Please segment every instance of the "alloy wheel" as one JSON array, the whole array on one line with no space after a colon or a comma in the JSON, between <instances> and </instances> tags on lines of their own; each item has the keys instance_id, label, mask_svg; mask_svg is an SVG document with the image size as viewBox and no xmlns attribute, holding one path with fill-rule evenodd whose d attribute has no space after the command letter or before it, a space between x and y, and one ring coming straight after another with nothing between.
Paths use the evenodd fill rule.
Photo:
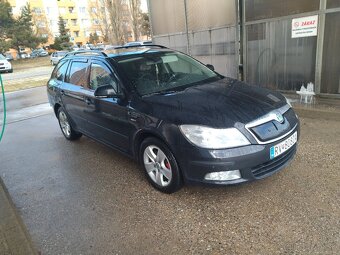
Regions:
<instances>
[{"instance_id":1,"label":"alloy wheel","mask_svg":"<svg viewBox=\"0 0 340 255\"><path fill-rule=\"evenodd\" d=\"M148 174L149 175L153 182L162 187L164 187L168 186L171 182L172 178L172 174L171 165L169 160L164 152L158 147L154 145L150 145L145 148L143 155L143 159L145 168Z\"/></svg>"},{"instance_id":2,"label":"alloy wheel","mask_svg":"<svg viewBox=\"0 0 340 255\"><path fill-rule=\"evenodd\" d=\"M62 111L60 111L59 116L59 120L62 131L65 135L65 136L70 137L71 135L71 127L68 121L66 114Z\"/></svg>"}]
</instances>

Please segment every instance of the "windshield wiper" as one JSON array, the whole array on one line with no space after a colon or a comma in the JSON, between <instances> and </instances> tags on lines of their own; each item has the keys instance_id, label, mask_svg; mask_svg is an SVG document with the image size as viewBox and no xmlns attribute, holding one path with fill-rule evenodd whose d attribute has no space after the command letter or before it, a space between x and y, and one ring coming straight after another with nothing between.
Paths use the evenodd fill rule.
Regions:
<instances>
[{"instance_id":1,"label":"windshield wiper","mask_svg":"<svg viewBox=\"0 0 340 255\"><path fill-rule=\"evenodd\" d=\"M165 90L163 91L154 92L146 94L142 95L144 96L148 96L157 95L164 95L174 93L176 93L183 90Z\"/></svg>"}]
</instances>

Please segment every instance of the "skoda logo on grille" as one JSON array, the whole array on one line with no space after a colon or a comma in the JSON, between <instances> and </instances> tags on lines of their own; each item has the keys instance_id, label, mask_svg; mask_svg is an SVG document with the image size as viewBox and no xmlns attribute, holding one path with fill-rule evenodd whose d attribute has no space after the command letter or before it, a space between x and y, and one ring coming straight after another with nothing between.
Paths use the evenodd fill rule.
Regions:
<instances>
[{"instance_id":1,"label":"skoda logo on grille","mask_svg":"<svg viewBox=\"0 0 340 255\"><path fill-rule=\"evenodd\" d=\"M284 119L283 115L281 113L277 112L275 113L276 119L279 123L283 123Z\"/></svg>"}]
</instances>

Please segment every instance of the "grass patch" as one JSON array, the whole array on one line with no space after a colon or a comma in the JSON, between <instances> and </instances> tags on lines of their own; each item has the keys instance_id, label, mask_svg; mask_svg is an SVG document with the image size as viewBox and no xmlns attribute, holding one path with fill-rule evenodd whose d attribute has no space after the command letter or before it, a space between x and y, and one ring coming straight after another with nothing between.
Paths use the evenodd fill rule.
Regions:
<instances>
[{"instance_id":1,"label":"grass patch","mask_svg":"<svg viewBox=\"0 0 340 255\"><path fill-rule=\"evenodd\" d=\"M47 66L51 65L50 62L50 56L45 56L47 57L39 57L32 59L26 59L14 60L11 62L13 67L14 71L27 69L30 68L36 67Z\"/></svg>"},{"instance_id":2,"label":"grass patch","mask_svg":"<svg viewBox=\"0 0 340 255\"><path fill-rule=\"evenodd\" d=\"M11 92L35 87L46 86L47 82L50 79L48 78L43 78L45 79L33 80L23 80L20 82L18 83L17 81L16 83L6 82L4 85L5 92Z\"/></svg>"}]
</instances>

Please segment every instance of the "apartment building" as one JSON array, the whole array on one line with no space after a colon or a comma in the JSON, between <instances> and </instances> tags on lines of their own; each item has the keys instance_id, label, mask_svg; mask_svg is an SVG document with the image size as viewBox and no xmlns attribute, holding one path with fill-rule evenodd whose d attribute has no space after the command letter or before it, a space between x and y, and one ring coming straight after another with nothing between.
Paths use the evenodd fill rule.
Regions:
<instances>
[{"instance_id":1,"label":"apartment building","mask_svg":"<svg viewBox=\"0 0 340 255\"><path fill-rule=\"evenodd\" d=\"M27 1L30 5L36 32L41 36L48 38L48 44L53 43L55 37L59 35L59 30L58 26L59 16L61 16L64 21L65 25L69 32L71 42L75 45L85 45L89 40L90 34L96 33L99 37L99 41L106 42L111 39L106 36L108 28L108 23L106 12L107 11L103 5L101 0L22 0L9 0L10 5L11 4L14 16L20 15L21 8L27 4ZM133 37L131 31L131 26L129 22L128 12L126 12L126 16L124 19L124 26L127 32L127 36L126 41L133 41ZM123 1L124 9L128 9L128 1Z\"/></svg>"}]
</instances>

